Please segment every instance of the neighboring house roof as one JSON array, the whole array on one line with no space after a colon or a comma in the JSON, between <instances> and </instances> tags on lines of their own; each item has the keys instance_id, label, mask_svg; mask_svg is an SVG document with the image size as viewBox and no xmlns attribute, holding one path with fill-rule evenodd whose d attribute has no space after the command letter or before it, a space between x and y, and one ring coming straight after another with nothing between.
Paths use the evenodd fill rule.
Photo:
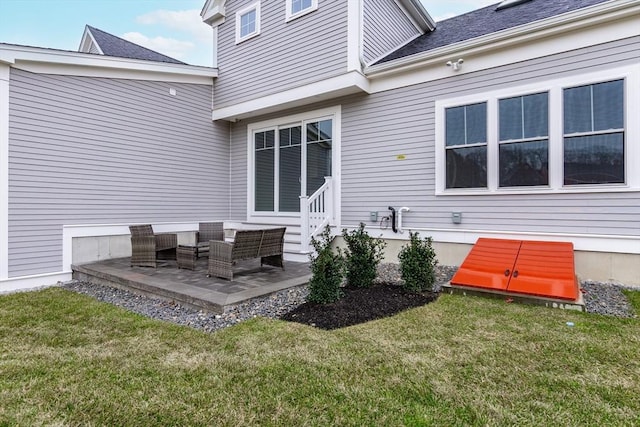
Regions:
<instances>
[{"instance_id":1,"label":"neighboring house roof","mask_svg":"<svg viewBox=\"0 0 640 427\"><path fill-rule=\"evenodd\" d=\"M610 0L529 0L506 8L498 9L499 3L436 23L436 29L417 38L377 62L378 64L409 56L456 43L526 24L604 2Z\"/></svg>"},{"instance_id":2,"label":"neighboring house roof","mask_svg":"<svg viewBox=\"0 0 640 427\"><path fill-rule=\"evenodd\" d=\"M185 63L147 48L141 46L118 37L93 27L87 25L79 47L79 52L100 54L108 56L152 61L187 65Z\"/></svg>"}]
</instances>

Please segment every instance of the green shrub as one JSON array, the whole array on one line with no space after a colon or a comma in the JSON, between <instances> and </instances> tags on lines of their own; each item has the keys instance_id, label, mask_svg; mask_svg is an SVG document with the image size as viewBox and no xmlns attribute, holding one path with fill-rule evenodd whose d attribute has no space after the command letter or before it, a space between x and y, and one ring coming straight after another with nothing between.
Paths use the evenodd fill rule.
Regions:
<instances>
[{"instance_id":1,"label":"green shrub","mask_svg":"<svg viewBox=\"0 0 640 427\"><path fill-rule=\"evenodd\" d=\"M420 239L418 233L414 233L410 232L410 241L408 245L403 246L399 254L401 276L404 282L404 288L413 291L432 291L435 283L435 267L437 263L435 252L432 247L432 238L428 237L424 239Z\"/></svg>"},{"instance_id":2,"label":"green shrub","mask_svg":"<svg viewBox=\"0 0 640 427\"><path fill-rule=\"evenodd\" d=\"M334 302L340 299L343 295L341 288L342 281L344 276L344 260L340 252L334 253L331 247L331 243L332 239L329 226L326 226L323 232L316 238L311 238L311 243L315 250L315 254L310 255L310 265L312 276L309 282L309 288L310 292L306 301L324 304Z\"/></svg>"},{"instance_id":3,"label":"green shrub","mask_svg":"<svg viewBox=\"0 0 640 427\"><path fill-rule=\"evenodd\" d=\"M346 243L345 257L346 267L346 275L348 284L357 287L370 287L377 274L377 267L383 257L383 251L387 243L379 238L372 238L364 229L366 224L360 223L359 228L349 233L345 228L343 231L343 237Z\"/></svg>"}]
</instances>

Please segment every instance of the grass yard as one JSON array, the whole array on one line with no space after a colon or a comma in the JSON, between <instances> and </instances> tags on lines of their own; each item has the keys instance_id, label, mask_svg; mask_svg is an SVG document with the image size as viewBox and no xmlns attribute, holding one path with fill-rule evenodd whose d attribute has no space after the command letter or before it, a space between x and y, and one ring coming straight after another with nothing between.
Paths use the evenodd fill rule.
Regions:
<instances>
[{"instance_id":1,"label":"grass yard","mask_svg":"<svg viewBox=\"0 0 640 427\"><path fill-rule=\"evenodd\" d=\"M326 425L383 426L410 425L625 426L640 425L640 319L622 319L507 303L503 301L443 294L436 302L381 320L333 331L324 331L294 323L257 318L212 334L142 317L57 287L41 291L0 296L0 425L137 425L141 426L196 425ZM640 293L634 292L630 297L638 311Z\"/></svg>"}]
</instances>

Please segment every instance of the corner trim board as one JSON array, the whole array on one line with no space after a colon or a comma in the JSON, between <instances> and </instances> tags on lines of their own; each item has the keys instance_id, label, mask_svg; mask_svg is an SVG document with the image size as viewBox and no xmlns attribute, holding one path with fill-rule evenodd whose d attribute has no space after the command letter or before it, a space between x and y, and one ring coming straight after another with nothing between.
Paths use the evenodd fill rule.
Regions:
<instances>
[{"instance_id":1,"label":"corner trim board","mask_svg":"<svg viewBox=\"0 0 640 427\"><path fill-rule=\"evenodd\" d=\"M9 176L8 170L9 162L9 96L10 74L10 66L5 64L0 64L0 281L4 280L8 278L8 208L9 194L8 196Z\"/></svg>"}]
</instances>

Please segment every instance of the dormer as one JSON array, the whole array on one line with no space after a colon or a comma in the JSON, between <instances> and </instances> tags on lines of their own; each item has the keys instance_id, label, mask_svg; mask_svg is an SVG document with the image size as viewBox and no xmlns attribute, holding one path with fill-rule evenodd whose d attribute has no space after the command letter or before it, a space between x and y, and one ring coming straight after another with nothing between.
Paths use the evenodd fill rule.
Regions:
<instances>
[{"instance_id":1,"label":"dormer","mask_svg":"<svg viewBox=\"0 0 640 427\"><path fill-rule=\"evenodd\" d=\"M91 27L85 25L85 28L80 44L78 51L85 53L90 53L104 55L104 53L99 46L94 37L91 31Z\"/></svg>"}]
</instances>

